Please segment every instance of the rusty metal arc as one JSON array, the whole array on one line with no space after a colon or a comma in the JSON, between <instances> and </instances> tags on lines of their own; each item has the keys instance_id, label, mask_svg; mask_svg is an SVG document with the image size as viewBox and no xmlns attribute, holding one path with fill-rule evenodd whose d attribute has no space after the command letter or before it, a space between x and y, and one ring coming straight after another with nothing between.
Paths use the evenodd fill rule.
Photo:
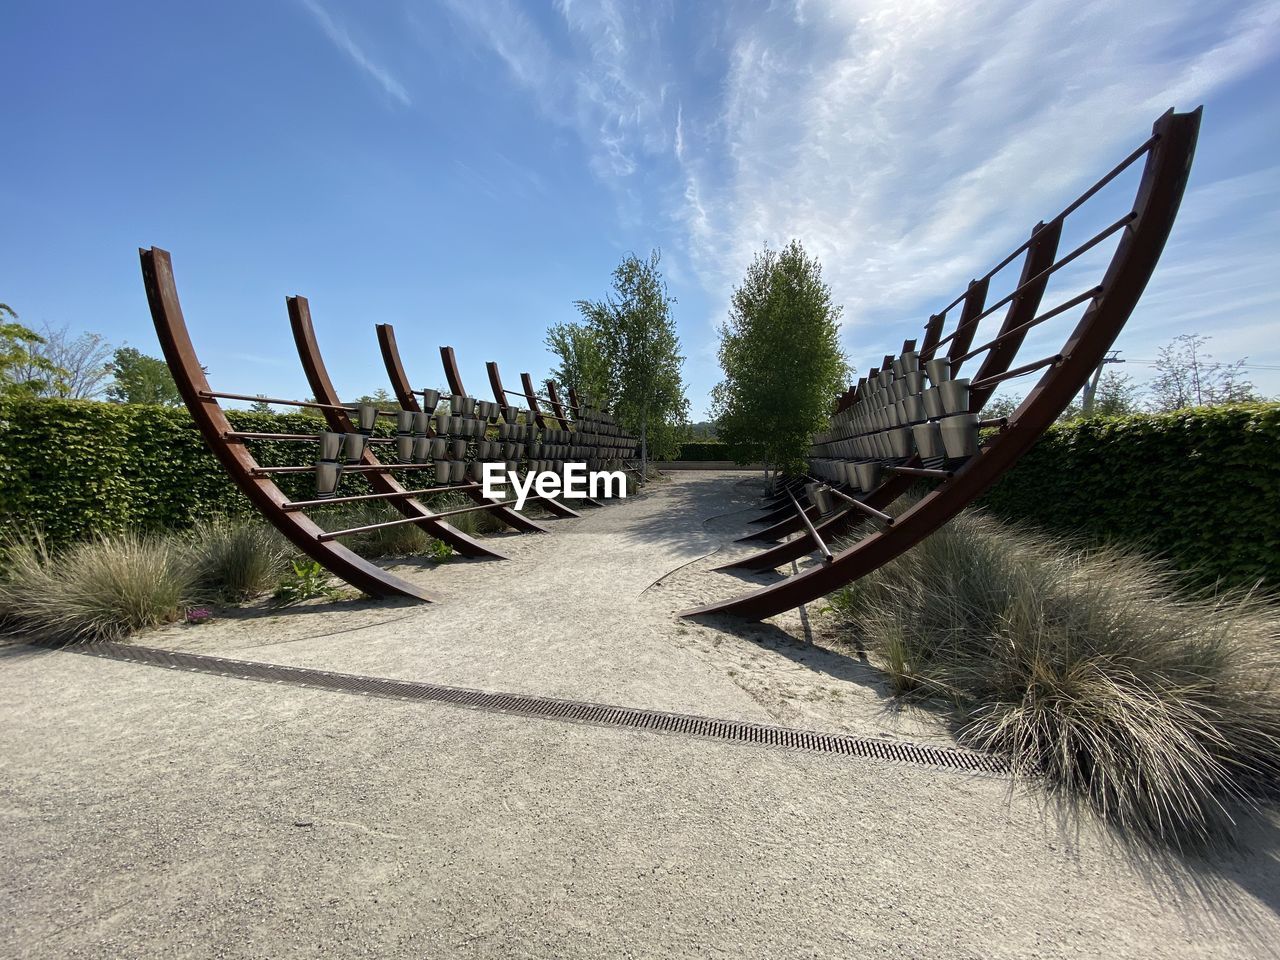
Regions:
<instances>
[{"instance_id":1,"label":"rusty metal arc","mask_svg":"<svg viewBox=\"0 0 1280 960\"><path fill-rule=\"evenodd\" d=\"M375 329L386 372L394 394L401 408L417 412L422 409L407 377L397 345L393 326L389 324L378 324ZM493 502L473 488L462 492L477 504L488 507L492 513L513 528L525 532L547 532L547 527L510 508L491 506ZM452 347L441 347L441 354L451 392L465 394ZM506 560L506 557L486 547L480 547L496 556Z\"/></svg>"},{"instance_id":2,"label":"rusty metal arc","mask_svg":"<svg viewBox=\"0 0 1280 960\"><path fill-rule=\"evenodd\" d=\"M955 472L895 520L893 526L869 534L824 565L814 567L760 590L683 612L685 618L719 613L758 621L812 601L885 565L932 533L989 489L1038 439L1069 404L1111 346L1136 305L1155 268L1175 220L1185 188L1199 132L1201 109L1186 113L1168 112L1156 121L1151 139L1100 182L1106 184L1128 164L1146 154L1135 201L1105 272L1071 334L999 434ZM1101 188L1097 185L1046 225L1038 225L1029 241L1001 264L998 270L1026 250L1019 295L1014 297L1001 329L1007 335L1033 317L1045 285L1032 282L1053 260L1063 219ZM947 354L953 360L967 354L977 325L964 320L978 315L992 273L971 284L963 298L965 306ZM892 476L864 499L882 509L906 491L910 478ZM806 536L750 559L757 564L802 556L813 549ZM992 347L974 382L1008 369L1015 352ZM991 392L982 386L971 395L971 412L985 403ZM925 342L934 350L942 339L934 335L935 317L930 319ZM837 516L826 527L849 522Z\"/></svg>"},{"instance_id":3,"label":"rusty metal arc","mask_svg":"<svg viewBox=\"0 0 1280 960\"><path fill-rule=\"evenodd\" d=\"M337 543L319 540L324 531L302 512L287 510L288 499L270 478L255 473L258 465L243 443L231 442L229 435L234 432L208 382L192 344L178 296L169 252L154 247L139 250L142 274L150 310L162 351L181 395L207 444L233 481L265 518L302 552L356 588L378 597L403 597L423 601L432 599L420 588L393 575Z\"/></svg>"},{"instance_id":4,"label":"rusty metal arc","mask_svg":"<svg viewBox=\"0 0 1280 960\"><path fill-rule=\"evenodd\" d=\"M336 407L340 402L319 348L307 299L298 295L285 298L296 348L311 390L318 401ZM437 519L419 500L398 496L387 501L404 516L419 519L417 526L429 534L447 543L464 556L505 559L505 555L482 544L446 522ZM365 478L376 493L403 494L407 489L388 472L366 472ZM328 408L321 410L331 429L340 432L354 432L354 427L346 410ZM382 465L372 450L366 445L361 462L370 466Z\"/></svg>"}]
</instances>

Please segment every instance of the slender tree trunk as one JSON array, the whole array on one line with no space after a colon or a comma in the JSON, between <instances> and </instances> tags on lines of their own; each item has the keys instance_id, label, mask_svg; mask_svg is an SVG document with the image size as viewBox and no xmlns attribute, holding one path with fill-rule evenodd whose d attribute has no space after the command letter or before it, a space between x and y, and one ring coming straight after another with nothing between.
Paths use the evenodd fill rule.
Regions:
<instances>
[{"instance_id":1,"label":"slender tree trunk","mask_svg":"<svg viewBox=\"0 0 1280 960\"><path fill-rule=\"evenodd\" d=\"M642 417L641 456L641 475L647 481L648 477L647 470L647 411Z\"/></svg>"}]
</instances>

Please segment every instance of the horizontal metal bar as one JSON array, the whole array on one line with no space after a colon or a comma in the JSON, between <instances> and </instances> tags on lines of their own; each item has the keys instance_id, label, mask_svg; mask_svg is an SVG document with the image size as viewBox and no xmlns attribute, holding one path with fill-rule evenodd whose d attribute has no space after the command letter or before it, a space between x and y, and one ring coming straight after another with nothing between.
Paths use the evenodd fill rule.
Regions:
<instances>
[{"instance_id":1,"label":"horizontal metal bar","mask_svg":"<svg viewBox=\"0 0 1280 960\"><path fill-rule=\"evenodd\" d=\"M863 502L832 487L831 492L857 509L883 523L887 526L891 526L895 523L893 517Z\"/></svg>"},{"instance_id":2,"label":"horizontal metal bar","mask_svg":"<svg viewBox=\"0 0 1280 960\"><path fill-rule=\"evenodd\" d=\"M505 507L515 510L514 501L494 501L487 503L451 510L420 517L409 517L334 531L324 532L316 538L322 542L334 540L340 537L422 521L424 519L439 519L466 513L491 510ZM548 497L535 496L526 498L525 503L549 499Z\"/></svg>"},{"instance_id":3,"label":"horizontal metal bar","mask_svg":"<svg viewBox=\"0 0 1280 960\"><path fill-rule=\"evenodd\" d=\"M1104 288L1098 285L1046 312L1020 325L1002 333L990 341L955 359L952 364L957 365L989 349L1010 338L1023 334L1032 328L1061 314L1086 301L1100 296Z\"/></svg>"},{"instance_id":4,"label":"horizontal metal bar","mask_svg":"<svg viewBox=\"0 0 1280 960\"><path fill-rule=\"evenodd\" d=\"M281 507L288 511L320 507L335 504L365 501L410 498L421 496L427 496L456 491L460 492L479 488L481 484L471 483L456 485L446 485L410 490L326 498L300 501L292 501L284 503Z\"/></svg>"},{"instance_id":5,"label":"horizontal metal bar","mask_svg":"<svg viewBox=\"0 0 1280 960\"><path fill-rule=\"evenodd\" d=\"M982 389L1035 371L1044 367L1056 364L1063 359L1063 355L1057 354L1023 366L1006 371L1002 373L975 381L970 384L970 390Z\"/></svg>"},{"instance_id":6,"label":"horizontal metal bar","mask_svg":"<svg viewBox=\"0 0 1280 960\"><path fill-rule=\"evenodd\" d=\"M885 472L908 476L937 479L949 479L954 475L952 471L943 469L921 468L898 466L886 466Z\"/></svg>"},{"instance_id":7,"label":"horizontal metal bar","mask_svg":"<svg viewBox=\"0 0 1280 960\"><path fill-rule=\"evenodd\" d=\"M1002 431L1008 428L1008 416L1001 416L999 417L980 420L978 424L979 429L997 428Z\"/></svg>"},{"instance_id":8,"label":"horizontal metal bar","mask_svg":"<svg viewBox=\"0 0 1280 960\"><path fill-rule=\"evenodd\" d=\"M203 390L198 392L198 396L208 399L226 399L318 409L341 410L349 412L358 412L358 406L322 403L314 401L301 401L252 395L246 395ZM378 409L377 414L384 417L395 417L398 411L386 411Z\"/></svg>"},{"instance_id":9,"label":"horizontal metal bar","mask_svg":"<svg viewBox=\"0 0 1280 960\"><path fill-rule=\"evenodd\" d=\"M365 464L343 464L343 473L381 472L391 470L419 470L433 468L433 463L418 463L402 464L380 463L375 465ZM266 476L276 474L307 473L314 471L314 466L279 466L275 467L255 467L250 471L254 476Z\"/></svg>"},{"instance_id":10,"label":"horizontal metal bar","mask_svg":"<svg viewBox=\"0 0 1280 960\"><path fill-rule=\"evenodd\" d=\"M222 433L225 440L258 440L319 442L319 435L311 434L289 434L265 433L233 430ZM366 443L376 443L387 444L396 442L395 438L366 437Z\"/></svg>"}]
</instances>

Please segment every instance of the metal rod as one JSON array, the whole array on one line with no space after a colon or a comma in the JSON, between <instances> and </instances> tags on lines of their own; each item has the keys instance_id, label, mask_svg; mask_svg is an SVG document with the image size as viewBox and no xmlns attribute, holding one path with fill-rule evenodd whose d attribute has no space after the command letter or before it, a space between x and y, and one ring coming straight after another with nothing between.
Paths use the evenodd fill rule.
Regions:
<instances>
[{"instance_id":1,"label":"metal rod","mask_svg":"<svg viewBox=\"0 0 1280 960\"><path fill-rule=\"evenodd\" d=\"M887 526L892 526L894 523L894 518L888 514L881 511L853 497L833 488L831 491L834 495L844 500L862 512L882 522Z\"/></svg>"},{"instance_id":2,"label":"metal rod","mask_svg":"<svg viewBox=\"0 0 1280 960\"><path fill-rule=\"evenodd\" d=\"M343 410L349 412L357 412L359 408L355 406L307 401L300 401L278 398L271 398L254 395L245 395L221 392L200 390L197 394L203 398L214 399L228 399L307 408L333 410ZM397 416L397 411L391 411L377 410L377 416L392 417Z\"/></svg>"},{"instance_id":3,"label":"metal rod","mask_svg":"<svg viewBox=\"0 0 1280 960\"><path fill-rule=\"evenodd\" d=\"M1095 236L1027 280L1002 299L960 326L948 336L939 341L938 346L949 342L957 336L961 330L976 324L1013 300L1028 288L1054 273L1133 221L1136 216L1135 212L1130 212Z\"/></svg>"},{"instance_id":4,"label":"metal rod","mask_svg":"<svg viewBox=\"0 0 1280 960\"><path fill-rule=\"evenodd\" d=\"M952 471L943 469L919 468L900 466L888 466L884 468L886 472L908 476L938 479L949 479L954 475Z\"/></svg>"},{"instance_id":5,"label":"metal rod","mask_svg":"<svg viewBox=\"0 0 1280 960\"><path fill-rule=\"evenodd\" d=\"M322 542L330 541L341 537L415 522L414 518L399 518L393 520L334 531L324 532L316 538ZM508 501L494 501L487 504L477 504L470 506L432 514L433 519L444 518L470 512L485 511L501 508L511 508L512 504ZM526 503L548 499L547 497L536 496L526 498Z\"/></svg>"},{"instance_id":6,"label":"metal rod","mask_svg":"<svg viewBox=\"0 0 1280 960\"><path fill-rule=\"evenodd\" d=\"M291 501L284 504L283 510L298 510L319 507L337 503L342 503L403 498L410 498L453 491L463 492L479 488L481 484L464 484L460 485L449 485L411 490L396 491L299 501Z\"/></svg>"},{"instance_id":7,"label":"metal rod","mask_svg":"<svg viewBox=\"0 0 1280 960\"><path fill-rule=\"evenodd\" d=\"M391 470L419 470L433 468L433 463L407 464L398 464L380 463L375 465L365 464L359 464L343 465L343 473L364 472L376 473ZM314 471L314 466L279 466L275 467L254 467L252 473L256 476L265 476L275 474L302 473L309 473Z\"/></svg>"},{"instance_id":8,"label":"metal rod","mask_svg":"<svg viewBox=\"0 0 1280 960\"><path fill-rule=\"evenodd\" d=\"M1060 353L1023 366L1009 370L1003 373L975 381L969 385L971 390L982 389L993 386L1006 380L1015 378L1045 367L1057 364L1064 359Z\"/></svg>"},{"instance_id":9,"label":"metal rod","mask_svg":"<svg viewBox=\"0 0 1280 960\"><path fill-rule=\"evenodd\" d=\"M815 549L822 554L824 563L829 563L834 559L830 550L817 532L809 518L794 496L788 489L787 494L804 525L809 537L815 545Z\"/></svg>"},{"instance_id":10,"label":"metal rod","mask_svg":"<svg viewBox=\"0 0 1280 960\"><path fill-rule=\"evenodd\" d=\"M1010 338L1023 334L1030 329L1059 315L1087 300L1095 298L1102 294L1103 287L1098 285L1021 325L1006 331L990 341L955 359L953 363L958 364L987 350Z\"/></svg>"},{"instance_id":11,"label":"metal rod","mask_svg":"<svg viewBox=\"0 0 1280 960\"><path fill-rule=\"evenodd\" d=\"M230 430L223 433L224 438L230 440L257 440L318 442L320 435L310 434L280 434ZM366 437L366 443L378 443L387 444L396 442L396 438Z\"/></svg>"},{"instance_id":12,"label":"metal rod","mask_svg":"<svg viewBox=\"0 0 1280 960\"><path fill-rule=\"evenodd\" d=\"M978 424L979 429L997 428L1002 431L1008 428L1008 416L998 417L980 420Z\"/></svg>"}]
</instances>

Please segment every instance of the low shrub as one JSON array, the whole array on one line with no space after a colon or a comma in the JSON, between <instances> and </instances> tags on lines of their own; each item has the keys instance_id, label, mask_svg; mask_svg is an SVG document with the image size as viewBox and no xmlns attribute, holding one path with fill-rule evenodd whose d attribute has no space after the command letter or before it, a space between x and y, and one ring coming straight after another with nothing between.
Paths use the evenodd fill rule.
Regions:
<instances>
[{"instance_id":1,"label":"low shrub","mask_svg":"<svg viewBox=\"0 0 1280 960\"><path fill-rule=\"evenodd\" d=\"M11 537L5 545L5 573L0 585L0 619L11 629L17 629L43 639L70 640L122 640L133 632L179 619L195 591L195 577L182 544L172 540L125 533L82 542L60 552L51 552L40 534Z\"/></svg>"},{"instance_id":2,"label":"low shrub","mask_svg":"<svg viewBox=\"0 0 1280 960\"><path fill-rule=\"evenodd\" d=\"M435 539L413 523L400 523L393 526L379 528L343 537L340 542L359 555L368 559L414 556L428 553ZM314 516L325 529L334 530L374 525L404 518L401 514L385 502L369 501L335 507Z\"/></svg>"},{"instance_id":3,"label":"low shrub","mask_svg":"<svg viewBox=\"0 0 1280 960\"><path fill-rule=\"evenodd\" d=\"M271 590L288 567L288 558L292 551L290 546L276 530L266 524L247 519L221 517L199 523L191 532L189 549L195 579L202 593L209 598L231 601L244 600Z\"/></svg>"},{"instance_id":4,"label":"low shrub","mask_svg":"<svg viewBox=\"0 0 1280 960\"><path fill-rule=\"evenodd\" d=\"M1199 846L1230 837L1232 806L1272 795L1280 779L1280 613L1262 597L1243 593L1186 597L1164 567L1116 548L1085 551L967 511L899 559L833 595L833 605L859 640L889 673L898 695L947 699L953 704L961 742L1007 755L1019 771L1040 773L1061 794L1084 805L1131 836L1178 846Z\"/></svg>"}]
</instances>

